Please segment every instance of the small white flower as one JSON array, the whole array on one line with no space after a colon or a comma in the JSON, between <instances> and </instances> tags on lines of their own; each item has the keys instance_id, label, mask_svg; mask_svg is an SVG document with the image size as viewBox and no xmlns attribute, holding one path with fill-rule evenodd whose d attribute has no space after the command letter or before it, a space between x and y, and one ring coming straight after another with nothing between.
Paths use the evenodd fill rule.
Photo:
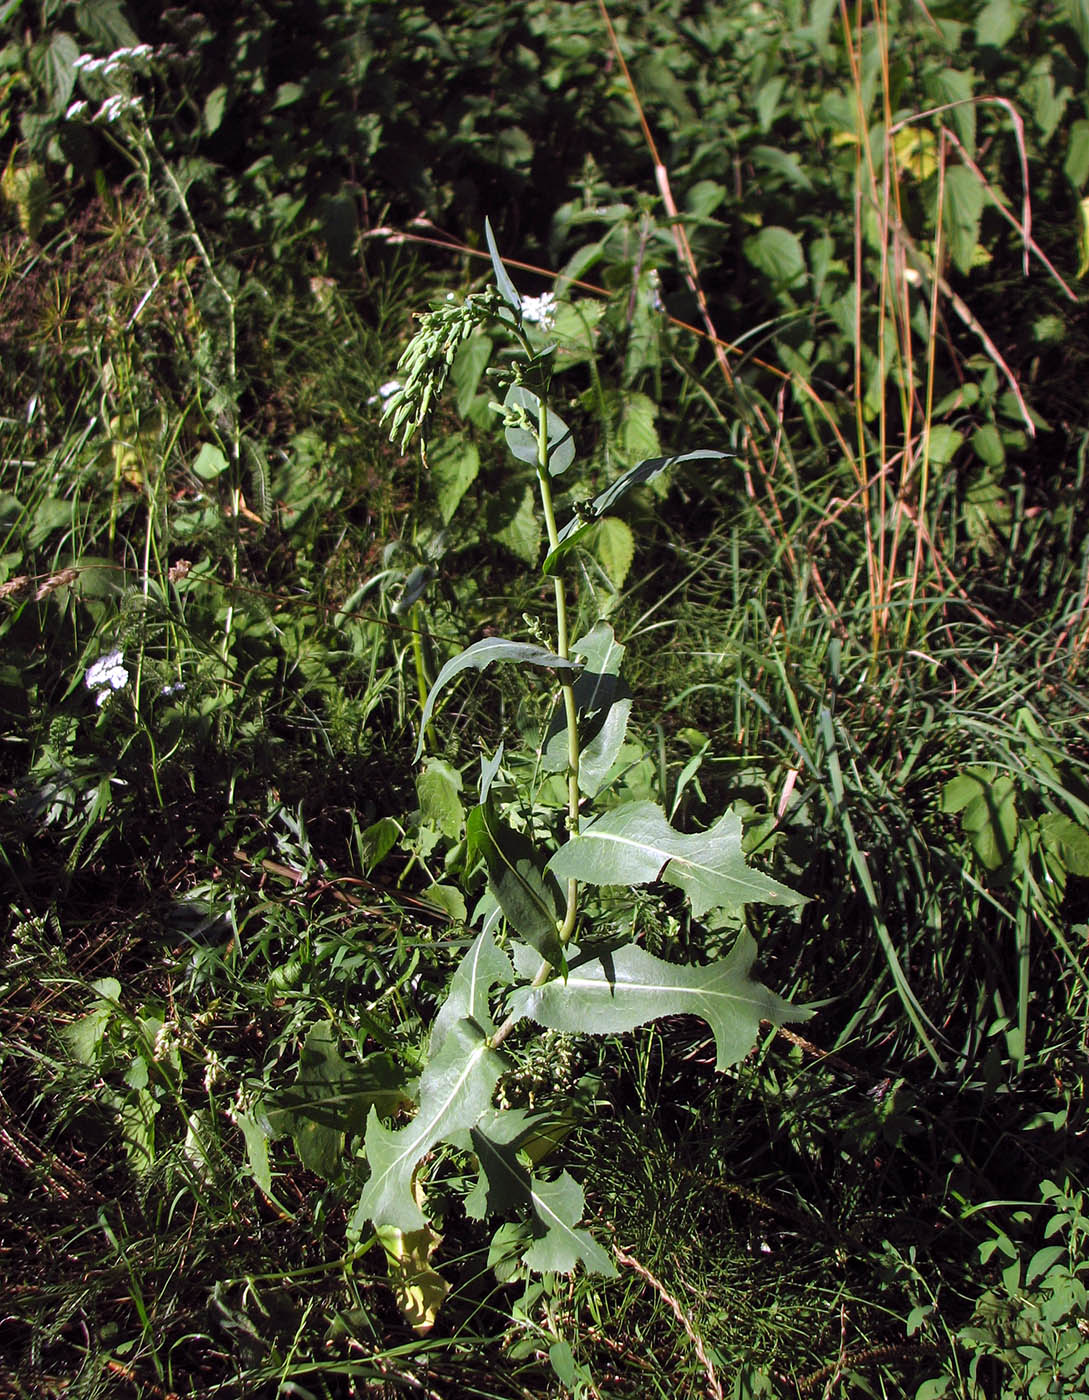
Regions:
<instances>
[{"instance_id":1,"label":"small white flower","mask_svg":"<svg viewBox=\"0 0 1089 1400\"><path fill-rule=\"evenodd\" d=\"M160 693L162 697L170 697L184 691L185 687L184 682L179 680L162 686Z\"/></svg>"},{"instance_id":2,"label":"small white flower","mask_svg":"<svg viewBox=\"0 0 1089 1400\"><path fill-rule=\"evenodd\" d=\"M72 121L81 115L87 110L89 105L87 101L83 100L77 100L70 105L65 114L66 120Z\"/></svg>"},{"instance_id":3,"label":"small white flower","mask_svg":"<svg viewBox=\"0 0 1089 1400\"><path fill-rule=\"evenodd\" d=\"M374 404L380 402L384 402L394 394L400 391L403 387L400 381L392 380L381 385L378 390L377 394L370 396L367 400L368 405Z\"/></svg>"},{"instance_id":4,"label":"small white flower","mask_svg":"<svg viewBox=\"0 0 1089 1400\"><path fill-rule=\"evenodd\" d=\"M109 697L110 693L122 689L129 681L129 674L123 663L124 659L121 649L117 649L101 657L88 668L85 678L86 688L98 692L95 703L100 707Z\"/></svg>"},{"instance_id":5,"label":"small white flower","mask_svg":"<svg viewBox=\"0 0 1089 1400\"><path fill-rule=\"evenodd\" d=\"M135 97L127 97L122 94L114 94L103 102L95 116L95 120L111 123L126 112L140 113L142 109L140 99Z\"/></svg>"},{"instance_id":6,"label":"small white flower","mask_svg":"<svg viewBox=\"0 0 1089 1400\"><path fill-rule=\"evenodd\" d=\"M94 57L88 54L80 54L73 63L73 70L92 74L96 73L105 67L107 60Z\"/></svg>"},{"instance_id":7,"label":"small white flower","mask_svg":"<svg viewBox=\"0 0 1089 1400\"><path fill-rule=\"evenodd\" d=\"M548 331L555 325L555 319L556 299L554 295L547 292L538 297L526 296L521 297L521 304L523 320L539 325L542 331Z\"/></svg>"}]
</instances>

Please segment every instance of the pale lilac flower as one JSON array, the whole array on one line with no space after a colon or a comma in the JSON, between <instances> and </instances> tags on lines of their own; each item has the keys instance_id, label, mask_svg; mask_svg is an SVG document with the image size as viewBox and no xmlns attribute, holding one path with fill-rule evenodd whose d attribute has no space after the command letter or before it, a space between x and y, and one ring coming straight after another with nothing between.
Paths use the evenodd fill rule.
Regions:
<instances>
[{"instance_id":1,"label":"pale lilac flower","mask_svg":"<svg viewBox=\"0 0 1089 1400\"><path fill-rule=\"evenodd\" d=\"M521 306L523 320L540 326L541 330L546 332L554 327L555 319L556 299L554 295L547 292L538 297L526 296L521 297Z\"/></svg>"},{"instance_id":2,"label":"pale lilac flower","mask_svg":"<svg viewBox=\"0 0 1089 1400\"><path fill-rule=\"evenodd\" d=\"M129 674L123 663L124 659L121 649L116 649L101 657L88 668L85 678L87 688L96 692L96 704L101 707L109 697L110 693L122 689L129 681Z\"/></svg>"}]
</instances>

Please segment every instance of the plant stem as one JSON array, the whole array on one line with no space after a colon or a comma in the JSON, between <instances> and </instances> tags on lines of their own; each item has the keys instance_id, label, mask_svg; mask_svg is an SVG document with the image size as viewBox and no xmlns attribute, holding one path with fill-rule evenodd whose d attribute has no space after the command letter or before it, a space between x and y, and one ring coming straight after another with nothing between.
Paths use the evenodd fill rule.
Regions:
<instances>
[{"instance_id":1,"label":"plant stem","mask_svg":"<svg viewBox=\"0 0 1089 1400\"><path fill-rule=\"evenodd\" d=\"M572 682L566 679L561 684L568 738L568 834L577 835L579 827L579 771L580 753L577 722L577 710ZM537 469L540 494L550 549L556 549L559 543L548 468L547 405L541 396L538 426L538 456ZM557 576L553 578L556 614L556 654L565 660L569 659L568 619L563 581ZM568 881L566 914L558 935L562 945L568 943L576 927L578 888L575 878Z\"/></svg>"}]
</instances>

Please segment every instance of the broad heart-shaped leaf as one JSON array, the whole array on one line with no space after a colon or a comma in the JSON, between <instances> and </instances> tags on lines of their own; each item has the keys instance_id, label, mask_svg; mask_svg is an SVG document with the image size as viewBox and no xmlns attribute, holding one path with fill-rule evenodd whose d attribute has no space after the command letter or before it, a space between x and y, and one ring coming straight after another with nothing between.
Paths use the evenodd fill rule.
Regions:
<instances>
[{"instance_id":1,"label":"broad heart-shaped leaf","mask_svg":"<svg viewBox=\"0 0 1089 1400\"><path fill-rule=\"evenodd\" d=\"M488 1047L485 1031L465 1019L452 1027L443 1039L442 1048L421 1077L419 1108L415 1119L401 1130L386 1129L373 1108L368 1120L364 1150L372 1171L349 1225L349 1238L358 1238L367 1218L377 1227L388 1224L408 1233L422 1228L426 1221L412 1189L412 1177L421 1158L440 1141L464 1136L489 1107L498 1078L511 1064L505 1055Z\"/></svg>"},{"instance_id":2,"label":"broad heart-shaped leaf","mask_svg":"<svg viewBox=\"0 0 1089 1400\"><path fill-rule=\"evenodd\" d=\"M490 1013L489 1001L492 987L496 985L509 986L515 978L509 959L496 945L488 932L482 931L472 943L453 974L447 995L435 1018L430 1039L430 1056L432 1060L438 1055L448 1030L462 1020L470 1020L489 1036L496 1029Z\"/></svg>"},{"instance_id":3,"label":"broad heart-shaped leaf","mask_svg":"<svg viewBox=\"0 0 1089 1400\"><path fill-rule=\"evenodd\" d=\"M477 642L443 665L427 697L420 722L420 737L414 759L417 763L422 754L427 727L439 693L454 677L467 668L483 669L495 661L507 661L569 671L574 669L572 661L559 657L538 645L488 637Z\"/></svg>"},{"instance_id":4,"label":"broad heart-shaped leaf","mask_svg":"<svg viewBox=\"0 0 1089 1400\"><path fill-rule=\"evenodd\" d=\"M490 223L486 217L485 222L485 236L490 255L498 289L520 319L522 311L521 299L501 260Z\"/></svg>"},{"instance_id":5,"label":"broad heart-shaped leaf","mask_svg":"<svg viewBox=\"0 0 1089 1400\"><path fill-rule=\"evenodd\" d=\"M705 966L680 966L665 962L633 944L583 962L572 960L565 979L556 978L537 988L521 988L512 996L514 1010L553 1030L601 1034L622 1033L665 1015L696 1014L710 1025L716 1042L716 1069L721 1071L742 1059L753 1047L763 1019L778 1025L785 1021L808 1019L812 1012L794 1007L748 975L757 955L754 939L744 931L728 956Z\"/></svg>"},{"instance_id":6,"label":"broad heart-shaped leaf","mask_svg":"<svg viewBox=\"0 0 1089 1400\"><path fill-rule=\"evenodd\" d=\"M696 450L685 454L647 459L626 471L590 502L584 503L570 521L559 531L557 545L545 558L541 569L546 575L554 573L559 559L584 538L598 518L608 512L631 488L647 483L672 466L698 460L716 460L736 455L716 450Z\"/></svg>"},{"instance_id":7,"label":"broad heart-shaped leaf","mask_svg":"<svg viewBox=\"0 0 1089 1400\"><path fill-rule=\"evenodd\" d=\"M521 407L526 411L532 430L517 426L510 426L505 431L505 439L512 454L519 460L536 466L538 462L538 427L542 410L541 400L535 393L521 385L512 385L504 401L506 407ZM547 414L547 472L553 476L563 473L574 460L574 445L570 430L562 418L547 406L544 410Z\"/></svg>"},{"instance_id":8,"label":"broad heart-shaped leaf","mask_svg":"<svg viewBox=\"0 0 1089 1400\"><path fill-rule=\"evenodd\" d=\"M564 845L550 860L549 867L560 881L573 878L589 884L634 885L648 883L662 877L687 893L697 919L712 908L735 910L750 902L797 904L802 898L774 879L747 866L742 849L742 820L729 810L706 832L688 835L672 830L660 805L647 801L624 804L603 815Z\"/></svg>"},{"instance_id":9,"label":"broad heart-shaped leaf","mask_svg":"<svg viewBox=\"0 0 1089 1400\"><path fill-rule=\"evenodd\" d=\"M547 960L555 965L561 965L563 954L557 937L565 906L564 894L555 877L547 872L545 859L530 839L503 822L489 802L471 810L466 823L466 833L470 848L481 853L487 865L489 886L510 925Z\"/></svg>"},{"instance_id":10,"label":"broad heart-shaped leaf","mask_svg":"<svg viewBox=\"0 0 1089 1400\"><path fill-rule=\"evenodd\" d=\"M580 1263L591 1273L614 1277L616 1269L608 1255L586 1230L576 1228L584 1212L584 1197L581 1187L565 1172L554 1182L546 1182L535 1176L519 1157L522 1146L537 1132L541 1115L531 1115L519 1110L490 1110L470 1132L480 1174L464 1205L469 1218L480 1219L489 1214L528 1210L532 1216L537 1237L524 1257L529 1267L543 1271L570 1273Z\"/></svg>"},{"instance_id":11,"label":"broad heart-shaped leaf","mask_svg":"<svg viewBox=\"0 0 1089 1400\"><path fill-rule=\"evenodd\" d=\"M600 621L588 633L573 644L571 653L584 658L584 667L574 685L574 691L580 740L579 787L586 796L595 796L616 758L625 736L631 709L630 691L617 679L625 649L616 638L608 622ZM542 765L547 772L563 771L568 765L568 732L563 707L558 706L543 746Z\"/></svg>"}]
</instances>

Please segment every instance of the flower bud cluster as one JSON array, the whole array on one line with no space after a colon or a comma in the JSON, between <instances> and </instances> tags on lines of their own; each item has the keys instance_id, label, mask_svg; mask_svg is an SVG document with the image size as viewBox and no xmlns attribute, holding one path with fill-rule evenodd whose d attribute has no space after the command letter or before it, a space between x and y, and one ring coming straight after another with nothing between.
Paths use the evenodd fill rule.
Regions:
<instances>
[{"instance_id":1,"label":"flower bud cluster","mask_svg":"<svg viewBox=\"0 0 1089 1400\"><path fill-rule=\"evenodd\" d=\"M442 391L457 353L478 327L495 320L503 303L498 293L492 288L486 292L470 294L463 302L447 301L420 315L420 327L398 362L398 387L387 400L382 420L391 419L390 437L395 440L400 432L402 452L414 435L426 422L433 403Z\"/></svg>"},{"instance_id":2,"label":"flower bud cluster","mask_svg":"<svg viewBox=\"0 0 1089 1400\"><path fill-rule=\"evenodd\" d=\"M516 1107L534 1108L538 1100L548 1101L556 1096L569 1093L577 1082L581 1073L578 1053L581 1036L547 1030L529 1047L521 1064L501 1080L497 1102L501 1110Z\"/></svg>"}]
</instances>

